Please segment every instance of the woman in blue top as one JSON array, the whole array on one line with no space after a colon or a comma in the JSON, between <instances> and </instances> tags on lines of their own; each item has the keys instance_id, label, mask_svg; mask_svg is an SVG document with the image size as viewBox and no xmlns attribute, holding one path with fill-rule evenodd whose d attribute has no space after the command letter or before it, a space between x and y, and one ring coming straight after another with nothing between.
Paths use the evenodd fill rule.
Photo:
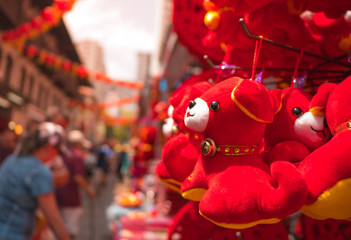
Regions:
<instances>
[{"instance_id":1,"label":"woman in blue top","mask_svg":"<svg viewBox=\"0 0 351 240\"><path fill-rule=\"evenodd\" d=\"M47 221L52 229L58 240L70 240L59 213L54 194L53 185L53 180L49 169L43 165L58 155L60 147L64 138L64 130L59 125L49 122L44 122L39 125L37 130L25 137L19 147L18 154L10 156L5 160L0 169L0 240L29 240L34 229L35 221L35 210L39 207L45 215Z\"/></svg>"}]
</instances>

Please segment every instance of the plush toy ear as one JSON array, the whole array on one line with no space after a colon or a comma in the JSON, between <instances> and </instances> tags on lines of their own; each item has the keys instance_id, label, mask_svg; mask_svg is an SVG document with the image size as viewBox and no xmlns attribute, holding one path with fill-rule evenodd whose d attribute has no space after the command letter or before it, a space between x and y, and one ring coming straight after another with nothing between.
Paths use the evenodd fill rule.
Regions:
<instances>
[{"instance_id":1,"label":"plush toy ear","mask_svg":"<svg viewBox=\"0 0 351 240\"><path fill-rule=\"evenodd\" d=\"M282 107L283 91L280 89L271 89L273 90L269 90L269 94L271 102L273 108L273 112L275 116L279 111L280 111Z\"/></svg>"},{"instance_id":2,"label":"plush toy ear","mask_svg":"<svg viewBox=\"0 0 351 240\"><path fill-rule=\"evenodd\" d=\"M268 92L268 90L260 83L253 81L245 79L241 79L237 77L232 78L237 81L237 83L232 92L231 97L232 99L237 105L246 115L255 120L260 122L269 123L273 121L273 110Z\"/></svg>"},{"instance_id":3,"label":"plush toy ear","mask_svg":"<svg viewBox=\"0 0 351 240\"><path fill-rule=\"evenodd\" d=\"M325 83L327 84L323 84L319 87L317 92L313 97L310 103L309 108L310 109L309 111L314 115L320 115L324 116L325 109L328 99L329 95L333 89L338 85L334 83Z\"/></svg>"}]
</instances>

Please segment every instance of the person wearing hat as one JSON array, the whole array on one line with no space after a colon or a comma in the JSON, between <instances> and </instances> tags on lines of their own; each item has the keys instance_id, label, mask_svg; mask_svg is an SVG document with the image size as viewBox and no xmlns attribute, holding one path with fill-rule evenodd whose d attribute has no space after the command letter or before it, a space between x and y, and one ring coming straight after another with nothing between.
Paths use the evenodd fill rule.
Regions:
<instances>
[{"instance_id":1,"label":"person wearing hat","mask_svg":"<svg viewBox=\"0 0 351 240\"><path fill-rule=\"evenodd\" d=\"M81 198L79 188L83 189L87 193L90 198L95 198L95 193L94 189L90 186L86 180L86 174L85 167L83 159L82 144L84 139L84 136L82 132L78 130L71 130L68 134L67 139L67 143L68 147L65 154L62 155L62 158L66 166L69 171L70 178L66 184L62 186L58 186L56 189L56 197L57 201L63 220L70 235L73 240L77 236L79 232L80 222L83 211Z\"/></svg>"},{"instance_id":2,"label":"person wearing hat","mask_svg":"<svg viewBox=\"0 0 351 240\"><path fill-rule=\"evenodd\" d=\"M60 216L57 204L56 204L53 185L53 179L49 169L44 164L57 156L62 146L64 138L64 132L61 126L50 122L44 122L39 125L36 131L29 133L20 143L14 154L6 158L0 169L0 239L13 240L29 240L35 227L35 212L37 208L41 209L45 216L57 239L58 240L71 240Z\"/></svg>"}]
</instances>

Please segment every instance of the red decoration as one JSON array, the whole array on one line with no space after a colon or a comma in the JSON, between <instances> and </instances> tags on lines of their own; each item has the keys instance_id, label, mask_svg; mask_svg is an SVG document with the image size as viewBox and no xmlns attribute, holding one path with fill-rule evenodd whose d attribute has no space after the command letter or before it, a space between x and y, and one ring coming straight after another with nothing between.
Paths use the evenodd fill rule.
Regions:
<instances>
[{"instance_id":1,"label":"red decoration","mask_svg":"<svg viewBox=\"0 0 351 240\"><path fill-rule=\"evenodd\" d=\"M55 0L53 6L55 6L62 12L66 12L71 10L73 5L73 1L67 0Z\"/></svg>"},{"instance_id":2,"label":"red decoration","mask_svg":"<svg viewBox=\"0 0 351 240\"><path fill-rule=\"evenodd\" d=\"M54 55L50 53L51 54L47 54L45 60L45 64L49 67L53 66L53 65L55 61L55 57Z\"/></svg>"},{"instance_id":3,"label":"red decoration","mask_svg":"<svg viewBox=\"0 0 351 240\"><path fill-rule=\"evenodd\" d=\"M31 25L29 23L25 23L21 25L20 25L19 29L20 29L21 34L27 37L29 36Z\"/></svg>"},{"instance_id":4,"label":"red decoration","mask_svg":"<svg viewBox=\"0 0 351 240\"><path fill-rule=\"evenodd\" d=\"M174 0L173 15L173 20L174 30L178 37L180 43L186 47L188 51L197 57L200 61L204 62L203 55L207 55L212 61L219 64L222 60L224 56L224 52L219 45L215 46L204 46L202 43L202 39L206 36L208 30L203 23L206 11L203 7L203 0L182 1L184 0ZM207 1L205 5L209 8L215 7L211 2Z\"/></svg>"},{"instance_id":5,"label":"red decoration","mask_svg":"<svg viewBox=\"0 0 351 240\"><path fill-rule=\"evenodd\" d=\"M57 24L58 22L58 20L56 16L55 17L55 12L53 7L47 7L43 9L41 13L41 16L44 20L45 21L49 23L49 25L53 26Z\"/></svg>"},{"instance_id":6,"label":"red decoration","mask_svg":"<svg viewBox=\"0 0 351 240\"><path fill-rule=\"evenodd\" d=\"M77 69L77 73L78 77L82 78L86 78L88 75L86 68L83 66L79 66Z\"/></svg>"},{"instance_id":7,"label":"red decoration","mask_svg":"<svg viewBox=\"0 0 351 240\"><path fill-rule=\"evenodd\" d=\"M42 17L38 16L34 18L30 21L30 23L33 29L40 31L41 30L43 25L43 21Z\"/></svg>"},{"instance_id":8,"label":"red decoration","mask_svg":"<svg viewBox=\"0 0 351 240\"><path fill-rule=\"evenodd\" d=\"M64 60L62 63L61 67L63 71L67 72L71 70L72 66L72 62L69 60Z\"/></svg>"},{"instance_id":9,"label":"red decoration","mask_svg":"<svg viewBox=\"0 0 351 240\"><path fill-rule=\"evenodd\" d=\"M27 55L29 58L33 58L37 56L38 54L38 48L32 45L28 46L25 50L26 57Z\"/></svg>"}]
</instances>

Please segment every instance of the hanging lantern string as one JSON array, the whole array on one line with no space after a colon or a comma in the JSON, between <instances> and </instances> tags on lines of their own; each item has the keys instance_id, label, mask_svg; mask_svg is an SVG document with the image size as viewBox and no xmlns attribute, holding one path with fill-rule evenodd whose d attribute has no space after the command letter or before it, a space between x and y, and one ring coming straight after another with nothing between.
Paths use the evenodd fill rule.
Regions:
<instances>
[{"instance_id":1,"label":"hanging lantern string","mask_svg":"<svg viewBox=\"0 0 351 240\"><path fill-rule=\"evenodd\" d=\"M110 78L104 74L97 72L93 72L88 70L82 65L78 63L75 63L49 52L44 49L40 49L33 45L27 45L24 49L23 54L31 60L36 60L40 64L45 66L48 68L52 69L54 65L56 70L61 70L65 72L69 72L73 75L85 79L90 80L90 77L93 77L96 81L100 81L109 84L114 84L118 86L138 90L143 88L143 83L139 82L132 82L121 80L114 80Z\"/></svg>"},{"instance_id":2,"label":"hanging lantern string","mask_svg":"<svg viewBox=\"0 0 351 240\"><path fill-rule=\"evenodd\" d=\"M259 36L259 42L257 39L256 42L254 54L253 61L252 74L250 79L253 80L255 75L257 65L258 61L259 54L261 49L263 36Z\"/></svg>"},{"instance_id":3,"label":"hanging lantern string","mask_svg":"<svg viewBox=\"0 0 351 240\"><path fill-rule=\"evenodd\" d=\"M36 37L44 33L53 27L57 26L60 22L61 19L64 14L72 9L75 0L54 0L52 6L45 7L40 13L40 15L33 18L29 21L20 25L14 29L9 30L2 33L0 39L5 43L11 46L14 46L21 51L24 45L28 40Z\"/></svg>"},{"instance_id":4,"label":"hanging lantern string","mask_svg":"<svg viewBox=\"0 0 351 240\"><path fill-rule=\"evenodd\" d=\"M298 57L296 62L294 71L292 77L290 85L290 87L293 87L296 81L297 74L298 72L298 68L300 61L302 58L303 54L303 50L301 48L301 50Z\"/></svg>"},{"instance_id":5,"label":"hanging lantern string","mask_svg":"<svg viewBox=\"0 0 351 240\"><path fill-rule=\"evenodd\" d=\"M75 107L79 107L83 109L87 109L96 112L99 110L104 110L108 108L115 107L121 107L121 106L135 102L138 102L140 99L140 95L138 94L131 97L122 98L116 101L112 102L103 102L99 103L87 104L83 102L72 99L69 100L70 106Z\"/></svg>"}]
</instances>

